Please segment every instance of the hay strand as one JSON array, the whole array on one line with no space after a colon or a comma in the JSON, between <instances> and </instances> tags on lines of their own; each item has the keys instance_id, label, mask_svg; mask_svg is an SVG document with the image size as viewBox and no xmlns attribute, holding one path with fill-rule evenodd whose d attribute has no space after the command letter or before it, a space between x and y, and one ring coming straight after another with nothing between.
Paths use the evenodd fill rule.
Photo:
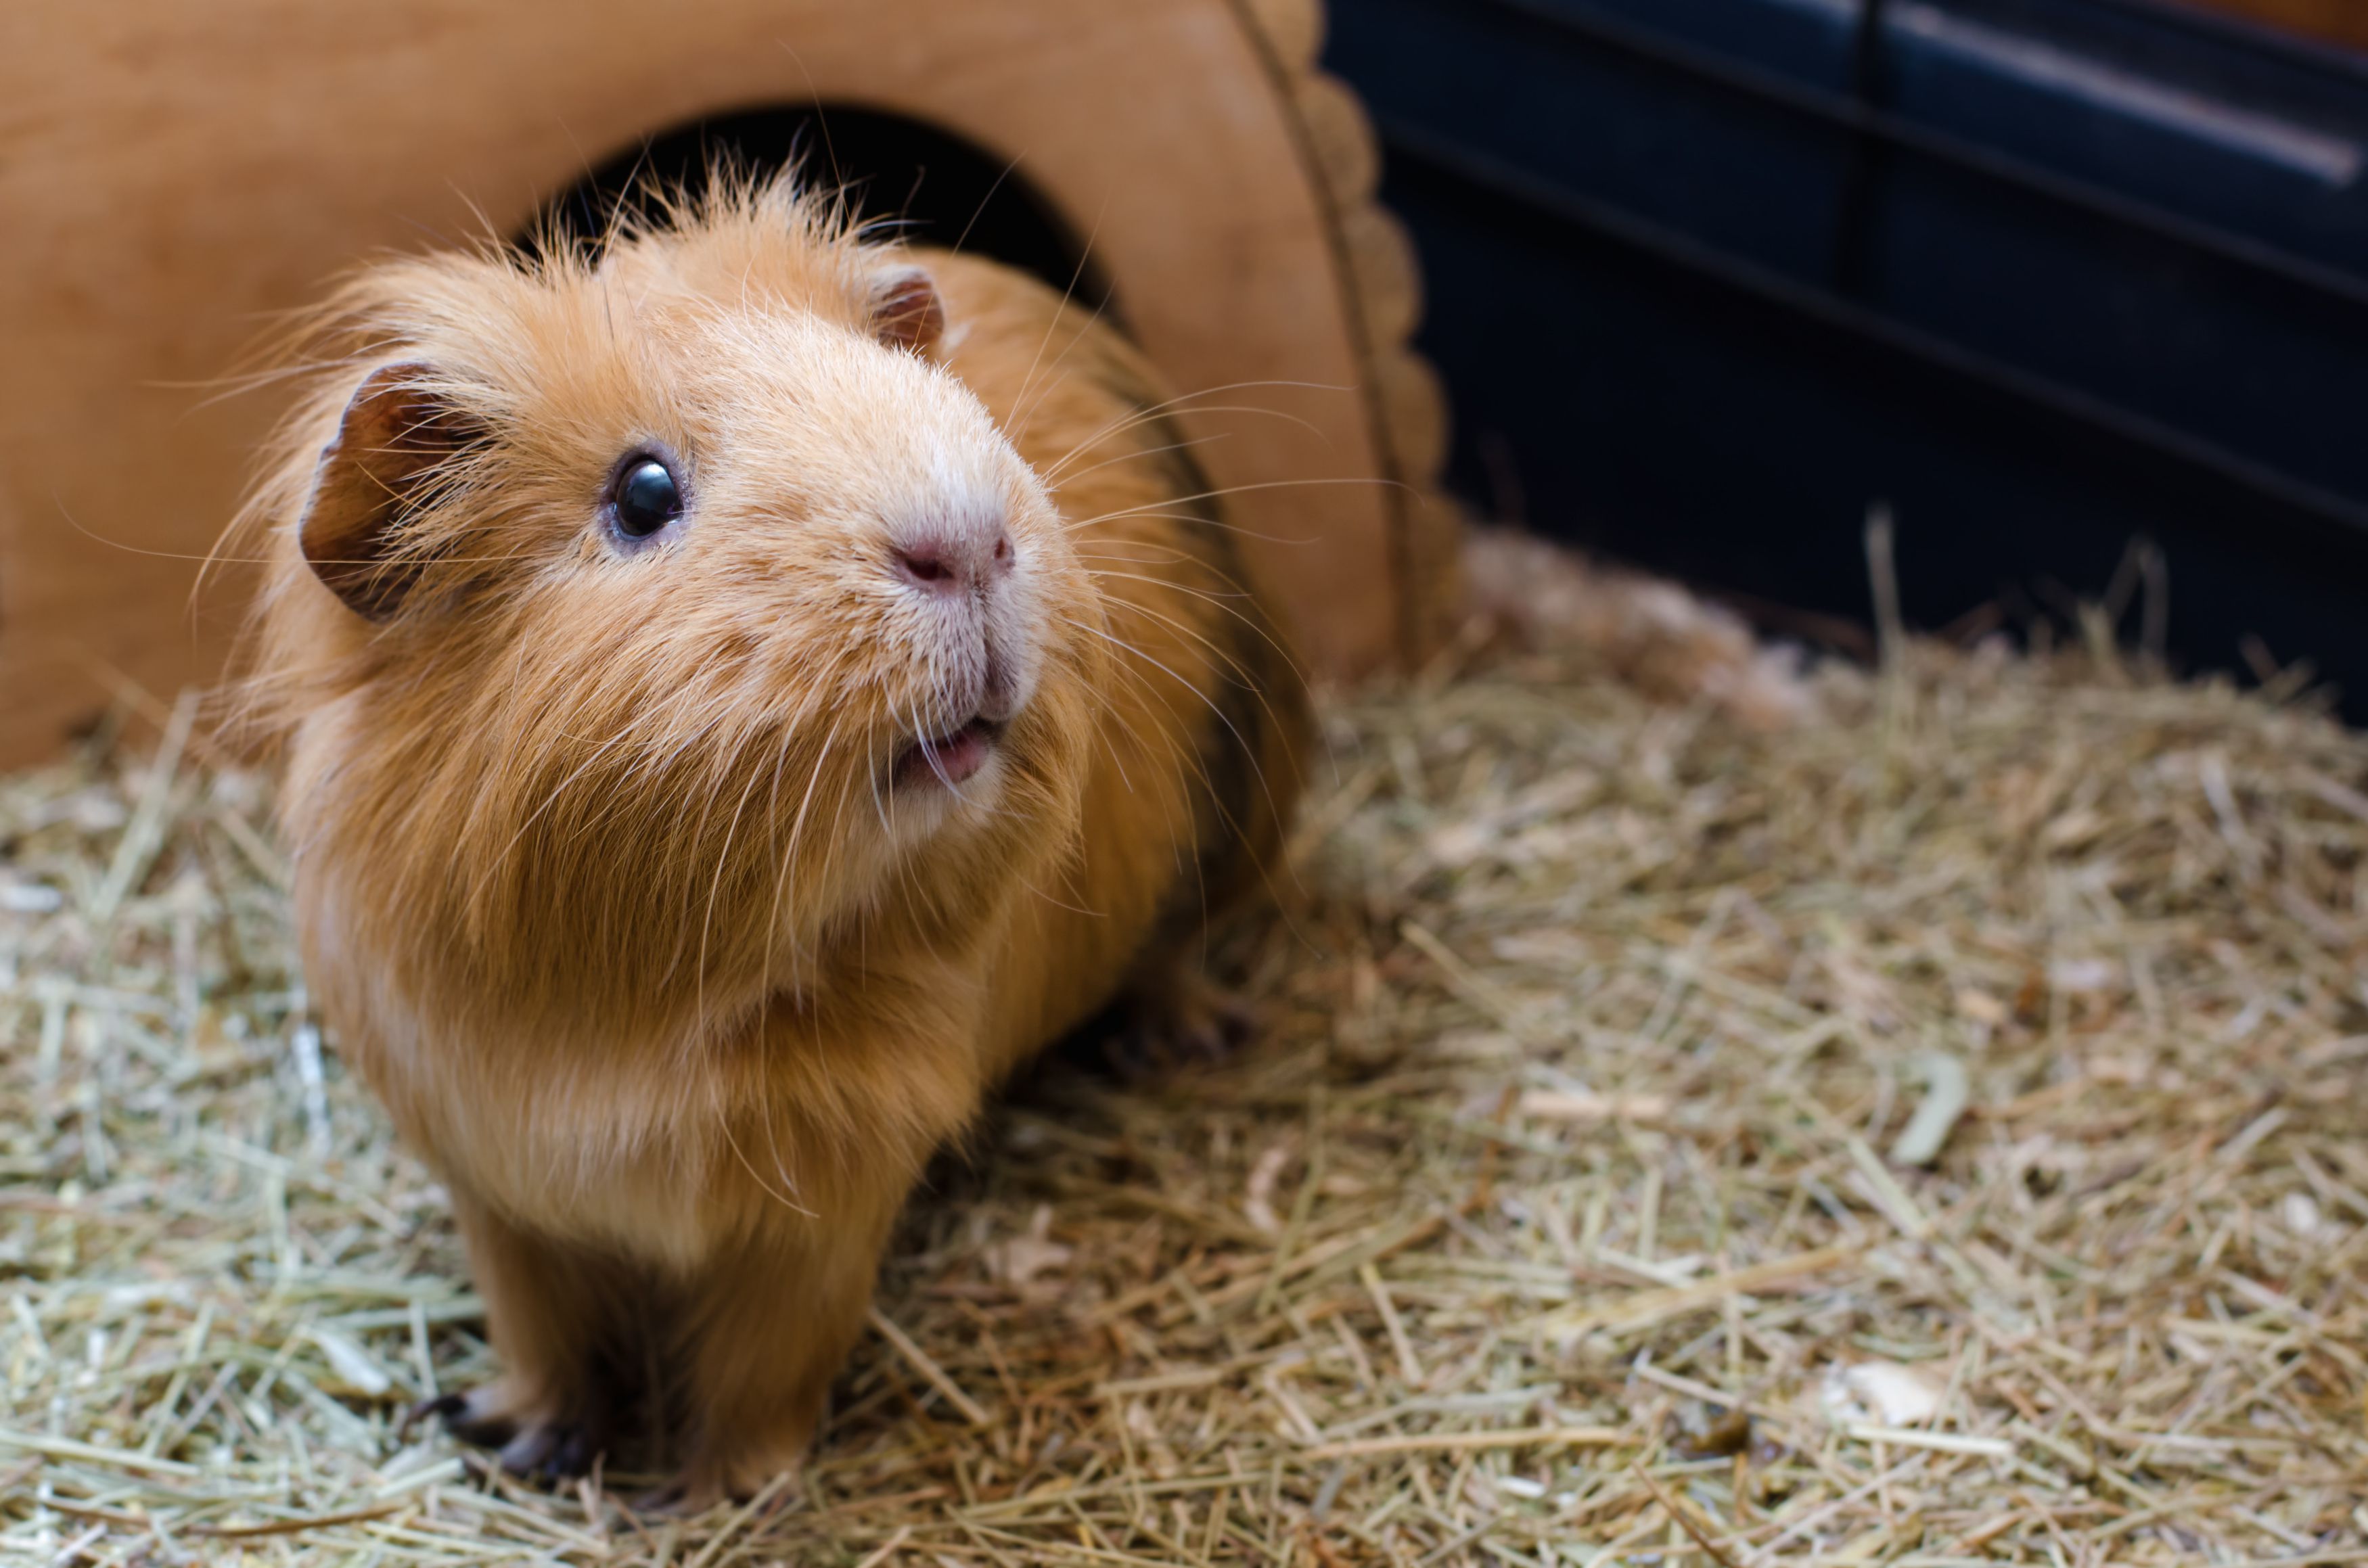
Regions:
<instances>
[{"instance_id":1,"label":"hay strand","mask_svg":"<svg viewBox=\"0 0 2368 1568\"><path fill-rule=\"evenodd\" d=\"M815 1563L842 1568L1257 1562L1337 1568L1808 1562L2329 1564L2368 1561L2368 1148L2359 1138L2368 1036L2368 743L2290 696L2166 683L2105 648L2047 660L1939 649L1886 629L1883 674L1818 673L1813 722L1760 732L1706 705L1657 706L1569 649L1328 708L1328 765L1296 845L1307 901L1287 937L1236 939L1269 1036L1233 1062L1133 1088L1070 1064L1042 1070L992 1112L973 1163L946 1162L907 1219L822 1444L794 1484L693 1519L635 1511L636 1478L542 1492L493 1474L402 1412L495 1370L443 1197L344 1072L293 971L267 787L220 766L174 705L142 738L108 730L71 761L0 783L0 1559L43 1563Z\"/></svg>"}]
</instances>

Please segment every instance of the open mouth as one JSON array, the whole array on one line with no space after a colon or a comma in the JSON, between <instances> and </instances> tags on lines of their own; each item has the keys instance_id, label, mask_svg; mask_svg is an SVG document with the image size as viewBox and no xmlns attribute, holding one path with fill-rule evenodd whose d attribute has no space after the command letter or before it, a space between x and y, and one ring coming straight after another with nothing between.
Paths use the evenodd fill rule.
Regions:
<instances>
[{"instance_id":1,"label":"open mouth","mask_svg":"<svg viewBox=\"0 0 2368 1568\"><path fill-rule=\"evenodd\" d=\"M943 734L923 737L907 746L895 760L894 779L899 786L919 786L936 783L956 788L977 774L988 761L1004 728L1003 724L977 716L960 727Z\"/></svg>"}]
</instances>

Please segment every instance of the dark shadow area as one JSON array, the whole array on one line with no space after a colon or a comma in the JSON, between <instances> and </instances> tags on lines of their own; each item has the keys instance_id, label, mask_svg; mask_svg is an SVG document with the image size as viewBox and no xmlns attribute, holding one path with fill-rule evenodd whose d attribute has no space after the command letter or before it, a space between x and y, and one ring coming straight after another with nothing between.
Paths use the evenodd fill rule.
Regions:
<instances>
[{"instance_id":1,"label":"dark shadow area","mask_svg":"<svg viewBox=\"0 0 2368 1568\"><path fill-rule=\"evenodd\" d=\"M597 245L620 209L646 213L659 192L704 190L719 171L772 172L796 166L813 189L841 189L863 221L892 224L912 243L961 249L1019 267L1096 308L1110 305L1109 281L1091 263L1083 240L1017 166L947 131L900 116L840 105L764 108L723 115L666 131L609 159L548 206L541 219L575 244Z\"/></svg>"},{"instance_id":2,"label":"dark shadow area","mask_svg":"<svg viewBox=\"0 0 2368 1568\"><path fill-rule=\"evenodd\" d=\"M1427 278L1421 346L1446 379L1456 432L1450 483L1485 511L1706 588L1787 633L1861 646L1869 603L1862 526L1877 503L1897 516L1897 578L1907 619L1924 629L2057 620L2066 599L2105 594L2138 539L2159 567L2146 637L2184 672L2307 663L2368 721L2368 63L2146 0L1363 0L1336 8L1326 62L1362 94L1385 146L1384 199L1410 226Z\"/></svg>"}]
</instances>

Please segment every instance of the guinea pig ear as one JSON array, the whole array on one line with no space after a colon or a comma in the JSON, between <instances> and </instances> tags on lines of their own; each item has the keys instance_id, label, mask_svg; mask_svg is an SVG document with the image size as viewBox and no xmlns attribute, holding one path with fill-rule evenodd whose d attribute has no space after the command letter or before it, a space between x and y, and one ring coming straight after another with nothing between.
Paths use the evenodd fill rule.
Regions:
<instances>
[{"instance_id":1,"label":"guinea pig ear","mask_svg":"<svg viewBox=\"0 0 2368 1568\"><path fill-rule=\"evenodd\" d=\"M940 299L930 275L918 266L900 265L883 271L874 279L871 297L871 317L874 332L882 343L925 355L934 348L944 332L947 321Z\"/></svg>"},{"instance_id":2,"label":"guinea pig ear","mask_svg":"<svg viewBox=\"0 0 2368 1568\"><path fill-rule=\"evenodd\" d=\"M438 379L432 366L408 361L382 367L364 380L345 408L336 435L323 449L300 528L300 547L315 575L350 608L369 620L383 620L393 613L417 577L417 569L395 559L395 528L437 466L449 460L469 439L470 425L448 402L424 386Z\"/></svg>"}]
</instances>

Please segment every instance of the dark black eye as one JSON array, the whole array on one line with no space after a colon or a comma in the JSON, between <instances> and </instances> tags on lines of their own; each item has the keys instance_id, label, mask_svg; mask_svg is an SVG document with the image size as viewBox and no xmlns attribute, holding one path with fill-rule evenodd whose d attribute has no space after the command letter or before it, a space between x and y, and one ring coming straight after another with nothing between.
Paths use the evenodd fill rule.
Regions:
<instances>
[{"instance_id":1,"label":"dark black eye","mask_svg":"<svg viewBox=\"0 0 2368 1568\"><path fill-rule=\"evenodd\" d=\"M645 538L662 530L682 515L683 504L677 482L666 464L655 459L643 459L627 465L616 483L612 503L618 532L633 539Z\"/></svg>"}]
</instances>

